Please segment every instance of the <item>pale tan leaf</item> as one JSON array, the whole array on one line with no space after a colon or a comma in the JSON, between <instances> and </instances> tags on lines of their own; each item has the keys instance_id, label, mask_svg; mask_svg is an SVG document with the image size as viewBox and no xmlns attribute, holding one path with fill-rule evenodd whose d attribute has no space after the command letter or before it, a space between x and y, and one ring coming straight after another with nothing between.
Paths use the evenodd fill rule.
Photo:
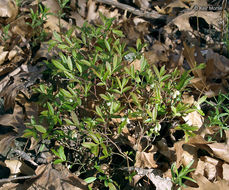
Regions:
<instances>
[{"instance_id":1,"label":"pale tan leaf","mask_svg":"<svg viewBox=\"0 0 229 190\"><path fill-rule=\"evenodd\" d=\"M154 154L157 152L151 152L149 153L137 151L136 154L136 158L135 167L146 168L156 168L159 166L155 163L157 162L154 160Z\"/></svg>"},{"instance_id":2,"label":"pale tan leaf","mask_svg":"<svg viewBox=\"0 0 229 190\"><path fill-rule=\"evenodd\" d=\"M45 189L48 189L53 188L59 190L64 190L68 189L75 190L88 190L86 182L74 175L70 173L68 169L64 168L61 169L61 171L59 171L55 169L53 169L51 164L47 164L49 165L42 165L37 168L35 172L39 176L37 180L34 182L34 186ZM32 190L35 189L31 187L27 190Z\"/></svg>"},{"instance_id":3,"label":"pale tan leaf","mask_svg":"<svg viewBox=\"0 0 229 190\"><path fill-rule=\"evenodd\" d=\"M23 162L18 160L5 160L5 163L8 168L10 168L11 174L12 175L24 174L25 175L31 175L35 174L34 170Z\"/></svg>"},{"instance_id":4,"label":"pale tan leaf","mask_svg":"<svg viewBox=\"0 0 229 190\"><path fill-rule=\"evenodd\" d=\"M7 18L6 23L8 23L14 20L16 17L18 13L18 8L14 0L1 0L0 3L0 17L5 17Z\"/></svg>"}]
</instances>

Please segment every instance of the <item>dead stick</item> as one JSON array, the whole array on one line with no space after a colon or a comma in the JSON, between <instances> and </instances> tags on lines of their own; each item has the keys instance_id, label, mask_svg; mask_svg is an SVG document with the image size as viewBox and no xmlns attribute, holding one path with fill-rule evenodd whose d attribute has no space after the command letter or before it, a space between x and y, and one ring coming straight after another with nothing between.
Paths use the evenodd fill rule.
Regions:
<instances>
[{"instance_id":1,"label":"dead stick","mask_svg":"<svg viewBox=\"0 0 229 190\"><path fill-rule=\"evenodd\" d=\"M109 5L114 6L121 9L126 10L134 14L145 18L152 19L161 19L165 20L166 17L165 16L160 14L155 11L147 12L149 11L142 11L138 9L132 7L128 5L120 3L116 1L112 0L94 0L100 3L108 4Z\"/></svg>"},{"instance_id":2,"label":"dead stick","mask_svg":"<svg viewBox=\"0 0 229 190\"><path fill-rule=\"evenodd\" d=\"M9 182L16 180L23 179L31 179L37 177L36 175L31 175L33 176L21 176L13 178L10 178L0 179L0 183L4 183Z\"/></svg>"}]
</instances>

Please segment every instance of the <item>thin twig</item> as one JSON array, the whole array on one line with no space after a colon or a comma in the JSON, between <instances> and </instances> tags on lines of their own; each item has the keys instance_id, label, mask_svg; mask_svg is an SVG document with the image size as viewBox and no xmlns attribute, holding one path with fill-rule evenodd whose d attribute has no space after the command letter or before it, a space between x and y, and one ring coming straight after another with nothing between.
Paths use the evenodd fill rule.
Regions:
<instances>
[{"instance_id":1,"label":"thin twig","mask_svg":"<svg viewBox=\"0 0 229 190\"><path fill-rule=\"evenodd\" d=\"M118 1L112 0L94 0L100 3L103 3L109 5L114 6L123 10L126 10L134 14L145 18L152 19L161 19L165 20L166 18L166 16L160 14L155 11L152 10L151 12L145 11L140 10L125 4L117 2Z\"/></svg>"},{"instance_id":2,"label":"thin twig","mask_svg":"<svg viewBox=\"0 0 229 190\"><path fill-rule=\"evenodd\" d=\"M15 180L26 179L31 179L37 177L37 175L33 175L29 176L23 176L12 178L0 179L0 183L5 183L10 182Z\"/></svg>"},{"instance_id":3,"label":"thin twig","mask_svg":"<svg viewBox=\"0 0 229 190\"><path fill-rule=\"evenodd\" d=\"M111 140L108 136L102 133L99 133L106 138L116 147L120 154L120 156L124 157L123 158L131 160L133 163L133 160L124 153L122 151L117 145L116 143Z\"/></svg>"}]
</instances>

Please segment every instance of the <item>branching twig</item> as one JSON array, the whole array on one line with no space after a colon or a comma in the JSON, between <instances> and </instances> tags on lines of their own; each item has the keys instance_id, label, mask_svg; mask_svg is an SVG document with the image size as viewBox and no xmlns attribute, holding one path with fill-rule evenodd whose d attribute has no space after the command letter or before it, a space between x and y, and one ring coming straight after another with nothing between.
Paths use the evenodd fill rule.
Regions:
<instances>
[{"instance_id":1,"label":"branching twig","mask_svg":"<svg viewBox=\"0 0 229 190\"><path fill-rule=\"evenodd\" d=\"M117 145L116 143L111 140L108 136L102 133L99 133L106 138L116 147L120 154L120 156L124 157L123 158L131 160L133 163L133 160L124 153L122 151Z\"/></svg>"},{"instance_id":2,"label":"branching twig","mask_svg":"<svg viewBox=\"0 0 229 190\"><path fill-rule=\"evenodd\" d=\"M152 19L161 19L165 20L166 18L166 16L160 14L155 11L147 12L149 11L143 11L130 6L125 4L123 4L113 0L96 0L97 2L102 3L109 5L114 6L121 9L126 10L134 14L145 18Z\"/></svg>"}]
</instances>

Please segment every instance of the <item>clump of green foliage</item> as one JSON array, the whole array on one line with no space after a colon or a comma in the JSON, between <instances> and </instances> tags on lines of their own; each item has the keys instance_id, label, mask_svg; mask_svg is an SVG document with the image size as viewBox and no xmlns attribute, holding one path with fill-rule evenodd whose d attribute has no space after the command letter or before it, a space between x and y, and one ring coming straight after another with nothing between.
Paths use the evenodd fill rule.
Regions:
<instances>
[{"instance_id":1,"label":"clump of green foliage","mask_svg":"<svg viewBox=\"0 0 229 190\"><path fill-rule=\"evenodd\" d=\"M2 26L2 30L0 38L0 40L3 44L5 42L10 38L9 33L10 24L6 24L8 25Z\"/></svg>"},{"instance_id":2,"label":"clump of green foliage","mask_svg":"<svg viewBox=\"0 0 229 190\"><path fill-rule=\"evenodd\" d=\"M25 130L24 136L29 137L33 136L36 139L42 141L46 139L53 141L58 141L60 147L51 147L53 152L58 159L54 163L63 163L70 168L75 168L90 185L98 185L106 187L110 189L122 188L121 179L117 177L117 171L124 165L128 166L134 164L135 150L131 147L127 150L124 148L127 144L117 139L125 138L122 131L124 127L136 126L142 130L135 136L139 140L145 136L151 144L156 136L160 136L162 126L166 125L166 131L173 127L184 132L186 139L194 134L196 127L187 125L182 118L188 114L196 110L203 114L197 105L190 105L182 103L182 94L186 90L191 78L188 71L181 73L176 69L171 73L167 73L164 66L159 69L154 65L150 65L144 57L142 51L146 45L142 44L141 40L137 40L135 48L126 47L121 41L124 36L121 30L113 25L114 18L109 19L101 15L102 24L95 26L85 23L82 28L77 29L81 31L79 35L75 35L74 29L70 30L65 34L53 33L55 40L49 41L50 49L56 47L60 49L58 57L47 63L48 68L47 72L50 76L50 80L42 84L35 88L35 92L40 94L40 99L39 103L43 106L39 122L32 118L29 124L30 128ZM140 60L141 68L137 71L131 63L136 60ZM127 60L127 56L132 58ZM74 158L70 155L74 153ZM175 126L171 125L176 122ZM198 102L200 104L203 99Z\"/></svg>"},{"instance_id":3,"label":"clump of green foliage","mask_svg":"<svg viewBox=\"0 0 229 190\"><path fill-rule=\"evenodd\" d=\"M192 168L191 167L194 161L193 161L188 164L188 165L184 167L185 166L181 166L181 170L178 170L178 169L175 164L175 163L172 164L171 169L172 178L172 182L179 187L178 190L182 189L180 188L182 187L186 187L185 183L184 185L184 180L188 180L193 182L196 183L196 181L189 177L188 176L189 173L195 170L196 169Z\"/></svg>"},{"instance_id":4,"label":"clump of green foliage","mask_svg":"<svg viewBox=\"0 0 229 190\"><path fill-rule=\"evenodd\" d=\"M219 93L217 98L214 97L214 102L212 101L206 101L211 107L210 113L208 117L209 121L209 125L207 126L216 126L220 129L216 131L213 136L209 136L208 139L210 141L214 141L216 136L219 134L221 139L223 136L224 130L228 130L229 129L228 126L229 113L228 104L229 98L228 94L225 94Z\"/></svg>"},{"instance_id":5,"label":"clump of green foliage","mask_svg":"<svg viewBox=\"0 0 229 190\"><path fill-rule=\"evenodd\" d=\"M43 41L44 41L47 36L47 33L45 31L44 27L43 27L47 19L47 16L51 14L51 13L47 12L50 10L46 8L47 7L41 5L41 3L38 4L38 9L35 13L32 8L31 10L30 8L30 14L31 22L26 23L32 28L32 45L33 47L37 45L39 43Z\"/></svg>"}]
</instances>

